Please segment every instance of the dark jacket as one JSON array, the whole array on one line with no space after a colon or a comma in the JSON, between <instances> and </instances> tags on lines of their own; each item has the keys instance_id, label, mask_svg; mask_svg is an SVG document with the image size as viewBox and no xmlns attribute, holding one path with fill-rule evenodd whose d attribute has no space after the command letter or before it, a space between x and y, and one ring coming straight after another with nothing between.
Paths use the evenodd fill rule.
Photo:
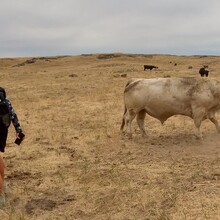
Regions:
<instances>
[{"instance_id":1,"label":"dark jacket","mask_svg":"<svg viewBox=\"0 0 220 220\"><path fill-rule=\"evenodd\" d=\"M10 118L15 128L17 134L18 133L22 132L22 131L17 115L14 110L10 101L8 97L6 96L5 100L8 107L9 113Z\"/></svg>"}]
</instances>

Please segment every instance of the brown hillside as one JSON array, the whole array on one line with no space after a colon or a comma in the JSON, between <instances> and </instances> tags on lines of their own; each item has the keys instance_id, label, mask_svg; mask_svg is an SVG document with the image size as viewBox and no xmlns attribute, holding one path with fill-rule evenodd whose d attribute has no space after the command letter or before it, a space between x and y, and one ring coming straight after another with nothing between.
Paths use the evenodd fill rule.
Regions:
<instances>
[{"instance_id":1,"label":"brown hillside","mask_svg":"<svg viewBox=\"0 0 220 220\"><path fill-rule=\"evenodd\" d=\"M39 220L49 219L54 220L74 219L83 220L104 220L108 219L117 220L149 219L153 220L164 219L220 219L220 135L216 133L215 127L208 121L204 121L201 128L204 138L203 142L198 140L193 136L194 128L193 121L189 118L181 116L175 116L167 120L163 126L154 118L147 116L145 120L145 125L151 136L147 139L142 138L137 127L136 121L133 122L134 136L130 141L119 133L124 108L123 101L124 87L129 78L142 77L148 78L155 77L191 76L201 77L198 72L203 65L208 65L211 78L220 79L220 57L202 56L142 55L119 54L104 54L73 56L6 59L0 59L0 72L1 86L6 88L9 97L19 118L26 137L21 146L17 146L13 143L15 138L14 126L10 126L8 142L4 156L6 167L6 179L10 190L6 198L7 205L0 210L0 220L24 220L28 219ZM158 69L143 71L143 64L157 65Z\"/></svg>"}]
</instances>

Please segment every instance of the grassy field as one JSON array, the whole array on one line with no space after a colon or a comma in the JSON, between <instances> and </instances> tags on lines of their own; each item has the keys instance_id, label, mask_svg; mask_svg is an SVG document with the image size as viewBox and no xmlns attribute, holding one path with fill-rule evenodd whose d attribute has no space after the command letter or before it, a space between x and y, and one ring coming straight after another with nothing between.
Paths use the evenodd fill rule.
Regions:
<instances>
[{"instance_id":1,"label":"grassy field","mask_svg":"<svg viewBox=\"0 0 220 220\"><path fill-rule=\"evenodd\" d=\"M93 54L89 55L52 57L0 59L0 74L1 86L6 88L7 93L21 122L26 138L20 147L13 144L15 137L14 127L10 126L8 141L4 158L6 165L6 179L9 189L6 198L6 206L0 210L0 220L70 220L74 219L83 220L171 220L220 219L220 135L216 133L214 125L208 121L204 121L201 128L204 138L201 142L194 137L194 125L192 119L182 116L175 116L167 120L163 126L154 118L147 116L145 120L145 126L151 136L146 139L142 138L137 127L136 121L133 122L134 135L132 140L125 138L119 131L124 110L123 93L126 82L131 78L136 77L152 78L157 77L190 76L200 77L198 71L204 64L209 66L210 78L220 79L220 57L208 56L136 55L128 54ZM143 71L143 64L152 64L158 66L157 70Z\"/></svg>"}]
</instances>

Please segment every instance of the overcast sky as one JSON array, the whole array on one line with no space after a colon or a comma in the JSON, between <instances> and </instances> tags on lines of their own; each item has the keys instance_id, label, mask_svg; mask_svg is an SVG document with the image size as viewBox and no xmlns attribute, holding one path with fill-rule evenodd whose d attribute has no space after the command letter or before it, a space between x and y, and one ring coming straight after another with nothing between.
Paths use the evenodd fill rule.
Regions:
<instances>
[{"instance_id":1,"label":"overcast sky","mask_svg":"<svg viewBox=\"0 0 220 220\"><path fill-rule=\"evenodd\" d=\"M0 13L0 57L18 57L68 55L75 55L95 53L109 53L114 52L131 53L154 54L195 55L220 55L220 0L1 0Z\"/></svg>"}]
</instances>

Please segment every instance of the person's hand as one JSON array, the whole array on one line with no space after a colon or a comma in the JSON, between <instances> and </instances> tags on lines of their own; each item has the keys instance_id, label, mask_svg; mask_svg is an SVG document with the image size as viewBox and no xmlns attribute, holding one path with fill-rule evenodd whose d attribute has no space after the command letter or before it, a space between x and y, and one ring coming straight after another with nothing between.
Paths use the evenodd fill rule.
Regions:
<instances>
[{"instance_id":1,"label":"person's hand","mask_svg":"<svg viewBox=\"0 0 220 220\"><path fill-rule=\"evenodd\" d=\"M20 139L19 134L21 133L16 133L16 138Z\"/></svg>"}]
</instances>

